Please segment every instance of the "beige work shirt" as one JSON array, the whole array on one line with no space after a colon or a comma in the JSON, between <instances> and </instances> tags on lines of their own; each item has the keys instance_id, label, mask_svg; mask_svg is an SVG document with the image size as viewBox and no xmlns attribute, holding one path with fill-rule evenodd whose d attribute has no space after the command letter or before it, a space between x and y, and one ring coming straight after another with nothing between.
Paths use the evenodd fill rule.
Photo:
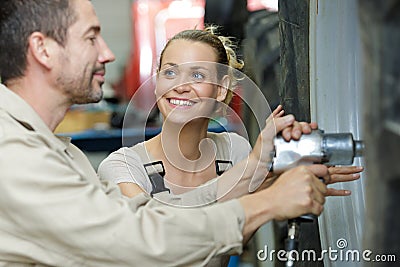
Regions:
<instances>
[{"instance_id":1,"label":"beige work shirt","mask_svg":"<svg viewBox=\"0 0 400 267\"><path fill-rule=\"evenodd\" d=\"M86 156L67 139L55 136L31 107L19 97L0 83L0 265L22 266L28 265L73 266L202 266L213 256L228 253L242 253L242 229L244 222L244 211L237 199L201 208L177 208L165 205L143 194L131 199L123 197L115 184L102 182L98 178Z\"/></svg>"}]
</instances>

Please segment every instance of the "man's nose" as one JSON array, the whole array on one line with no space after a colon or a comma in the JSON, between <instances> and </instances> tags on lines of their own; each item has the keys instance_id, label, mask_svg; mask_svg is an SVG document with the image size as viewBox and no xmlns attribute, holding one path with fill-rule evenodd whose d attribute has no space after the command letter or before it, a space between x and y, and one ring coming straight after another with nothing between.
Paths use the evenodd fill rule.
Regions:
<instances>
[{"instance_id":1,"label":"man's nose","mask_svg":"<svg viewBox=\"0 0 400 267\"><path fill-rule=\"evenodd\" d=\"M99 62L101 63L105 63L112 62L115 60L115 56L102 37L100 37L99 39L98 37L99 53Z\"/></svg>"}]
</instances>

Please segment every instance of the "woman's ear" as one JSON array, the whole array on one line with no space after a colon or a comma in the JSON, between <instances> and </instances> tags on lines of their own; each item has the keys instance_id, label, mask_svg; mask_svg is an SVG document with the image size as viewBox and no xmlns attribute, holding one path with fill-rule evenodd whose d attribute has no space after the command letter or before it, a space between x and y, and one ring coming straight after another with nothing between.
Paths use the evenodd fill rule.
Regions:
<instances>
[{"instance_id":1,"label":"woman's ear","mask_svg":"<svg viewBox=\"0 0 400 267\"><path fill-rule=\"evenodd\" d=\"M230 77L227 75L226 75L221 79L221 83L222 84L218 85L218 94L216 100L222 102L226 99L228 92L228 91L230 87Z\"/></svg>"}]
</instances>

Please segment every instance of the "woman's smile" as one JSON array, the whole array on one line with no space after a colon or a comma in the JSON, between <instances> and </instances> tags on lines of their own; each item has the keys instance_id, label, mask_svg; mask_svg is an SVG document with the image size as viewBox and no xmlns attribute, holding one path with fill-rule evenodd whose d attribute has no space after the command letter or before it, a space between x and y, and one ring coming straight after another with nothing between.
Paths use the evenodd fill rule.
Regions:
<instances>
[{"instance_id":1,"label":"woman's smile","mask_svg":"<svg viewBox=\"0 0 400 267\"><path fill-rule=\"evenodd\" d=\"M197 102L192 101L188 99L176 98L167 98L167 100L169 103L171 107L176 108L189 108L195 104Z\"/></svg>"}]
</instances>

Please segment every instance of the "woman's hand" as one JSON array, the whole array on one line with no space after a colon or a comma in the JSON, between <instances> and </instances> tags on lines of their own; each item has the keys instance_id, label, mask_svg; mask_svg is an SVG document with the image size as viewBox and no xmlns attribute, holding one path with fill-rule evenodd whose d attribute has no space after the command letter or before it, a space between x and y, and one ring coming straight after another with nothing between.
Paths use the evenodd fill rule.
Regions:
<instances>
[{"instance_id":1,"label":"woman's hand","mask_svg":"<svg viewBox=\"0 0 400 267\"><path fill-rule=\"evenodd\" d=\"M301 137L302 134L310 134L312 130L314 130L318 128L318 127L317 123L313 122L310 123L294 121L292 125L287 127L283 129L281 133L284 140L289 141L292 139L297 140Z\"/></svg>"},{"instance_id":2,"label":"woman's hand","mask_svg":"<svg viewBox=\"0 0 400 267\"><path fill-rule=\"evenodd\" d=\"M249 156L249 158L258 163L260 167L253 178L249 187L249 191L252 192L258 188L262 184L268 173L272 162L274 150L274 139L277 133L282 133L283 138L287 141L294 139L296 140L300 138L302 134L309 134L314 129L318 127L316 123L297 122L292 114L284 115L283 107L279 105L266 120L266 125L262 130L259 135L252 151ZM271 183L267 182L262 187L264 188ZM264 172L264 177L261 173Z\"/></svg>"},{"instance_id":3,"label":"woman's hand","mask_svg":"<svg viewBox=\"0 0 400 267\"><path fill-rule=\"evenodd\" d=\"M254 146L250 155L254 157L258 161L261 163L266 163L271 162L271 155L273 151L273 140L277 133L287 128L292 129L297 132L300 126L299 124L294 125L295 123L295 119L293 115L284 115L283 106L279 105L266 120L266 125L261 131ZM291 135L291 130L284 131L287 136Z\"/></svg>"},{"instance_id":4,"label":"woman's hand","mask_svg":"<svg viewBox=\"0 0 400 267\"><path fill-rule=\"evenodd\" d=\"M330 176L330 180L326 182L327 185L342 182L347 182L357 180L360 178L360 172L362 172L364 168L360 166L332 166L334 167L329 167L328 170ZM342 189L328 188L327 193L326 191L326 196L347 196L351 194L351 191Z\"/></svg>"},{"instance_id":5,"label":"woman's hand","mask_svg":"<svg viewBox=\"0 0 400 267\"><path fill-rule=\"evenodd\" d=\"M365 169L360 166L334 166L328 168L329 179L325 179L325 184L328 185L337 183L342 182L348 182L358 180L360 177L360 173ZM276 180L280 176L270 172L266 178L260 186L256 191L260 191L272 185ZM351 195L351 191L349 190L342 189L328 188L327 193L326 191L326 196L346 196Z\"/></svg>"}]
</instances>

